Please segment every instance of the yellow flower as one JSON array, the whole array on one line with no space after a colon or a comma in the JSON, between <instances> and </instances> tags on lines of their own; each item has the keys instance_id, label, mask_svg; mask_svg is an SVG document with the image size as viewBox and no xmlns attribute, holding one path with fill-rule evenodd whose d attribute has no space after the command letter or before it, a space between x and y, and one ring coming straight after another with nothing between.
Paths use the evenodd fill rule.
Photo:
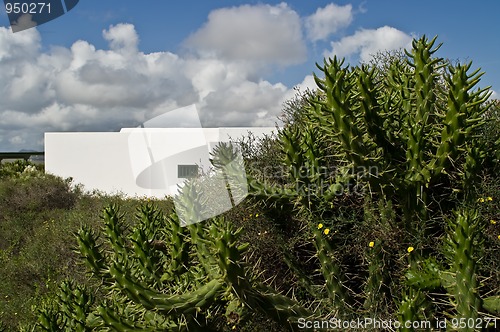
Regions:
<instances>
[{"instance_id":1,"label":"yellow flower","mask_svg":"<svg viewBox=\"0 0 500 332\"><path fill-rule=\"evenodd\" d=\"M255 217L259 217L259 216L258 212L255 216Z\"/></svg>"},{"instance_id":2,"label":"yellow flower","mask_svg":"<svg viewBox=\"0 0 500 332\"><path fill-rule=\"evenodd\" d=\"M485 200L484 198L479 198L478 201L479 202L483 203Z\"/></svg>"},{"instance_id":3,"label":"yellow flower","mask_svg":"<svg viewBox=\"0 0 500 332\"><path fill-rule=\"evenodd\" d=\"M498 239L500 240L500 235L498 235Z\"/></svg>"},{"instance_id":4,"label":"yellow flower","mask_svg":"<svg viewBox=\"0 0 500 332\"><path fill-rule=\"evenodd\" d=\"M492 201L494 199L491 197L487 197L488 202L489 201Z\"/></svg>"},{"instance_id":5,"label":"yellow flower","mask_svg":"<svg viewBox=\"0 0 500 332\"><path fill-rule=\"evenodd\" d=\"M494 225L498 222L492 219L490 221L491 225L492 224Z\"/></svg>"},{"instance_id":6,"label":"yellow flower","mask_svg":"<svg viewBox=\"0 0 500 332\"><path fill-rule=\"evenodd\" d=\"M324 234L327 235L328 235L330 231L327 227L324 231Z\"/></svg>"},{"instance_id":7,"label":"yellow flower","mask_svg":"<svg viewBox=\"0 0 500 332\"><path fill-rule=\"evenodd\" d=\"M407 252L410 253L414 250L414 247L411 246L407 248Z\"/></svg>"},{"instance_id":8,"label":"yellow flower","mask_svg":"<svg viewBox=\"0 0 500 332\"><path fill-rule=\"evenodd\" d=\"M323 228L323 224L321 223L319 224L318 224L317 228L318 226L318 230L319 229Z\"/></svg>"},{"instance_id":9,"label":"yellow flower","mask_svg":"<svg viewBox=\"0 0 500 332\"><path fill-rule=\"evenodd\" d=\"M374 247L374 243L375 244L372 240L370 243L369 241L369 247Z\"/></svg>"}]
</instances>

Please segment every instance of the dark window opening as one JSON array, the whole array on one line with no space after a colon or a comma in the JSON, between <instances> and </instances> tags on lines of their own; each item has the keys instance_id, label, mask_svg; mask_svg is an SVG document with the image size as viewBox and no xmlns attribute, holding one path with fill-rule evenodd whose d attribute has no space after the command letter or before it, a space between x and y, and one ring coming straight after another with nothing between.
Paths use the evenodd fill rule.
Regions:
<instances>
[{"instance_id":1,"label":"dark window opening","mask_svg":"<svg viewBox=\"0 0 500 332\"><path fill-rule=\"evenodd\" d=\"M196 165L178 165L178 178L192 178L198 176L198 166Z\"/></svg>"}]
</instances>

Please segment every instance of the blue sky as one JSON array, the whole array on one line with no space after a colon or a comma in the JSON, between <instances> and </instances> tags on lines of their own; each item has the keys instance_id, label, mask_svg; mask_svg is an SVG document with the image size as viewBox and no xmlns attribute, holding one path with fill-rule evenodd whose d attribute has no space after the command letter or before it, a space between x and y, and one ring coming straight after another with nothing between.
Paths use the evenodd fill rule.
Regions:
<instances>
[{"instance_id":1,"label":"blue sky","mask_svg":"<svg viewBox=\"0 0 500 332\"><path fill-rule=\"evenodd\" d=\"M438 56L465 61L473 60L473 68L481 67L485 73L480 86L492 86L493 91L500 92L500 45L497 25L500 2L493 0L480 2L476 5L469 1L421 1L417 2L380 0L352 1L237 1L233 0L172 2L115 0L97 1L80 0L79 4L65 15L36 28L12 34L4 9L0 10L0 151L17 151L21 149L43 150L43 133L47 131L114 131L126 126L134 126L153 117L182 106L197 104L203 126L266 126L275 124L283 102L294 95L293 87L297 85L303 89L314 86L310 75L315 69L314 63L334 54L346 57L352 65L368 59L374 51L406 47L413 37L438 35L438 41L444 43Z\"/></svg>"}]
</instances>

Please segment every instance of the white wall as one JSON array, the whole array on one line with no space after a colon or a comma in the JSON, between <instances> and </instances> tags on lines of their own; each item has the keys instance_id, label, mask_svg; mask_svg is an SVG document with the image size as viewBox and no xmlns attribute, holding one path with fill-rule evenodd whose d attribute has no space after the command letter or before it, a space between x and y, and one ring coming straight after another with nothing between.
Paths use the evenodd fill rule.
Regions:
<instances>
[{"instance_id":1,"label":"white wall","mask_svg":"<svg viewBox=\"0 0 500 332\"><path fill-rule=\"evenodd\" d=\"M87 190L97 189L109 193L116 193L122 191L126 193L135 193L142 196L148 192L136 186L131 167L127 142L127 136L116 133L45 133L45 168L47 172L63 177L72 177L76 183L82 183Z\"/></svg>"},{"instance_id":2,"label":"white wall","mask_svg":"<svg viewBox=\"0 0 500 332\"><path fill-rule=\"evenodd\" d=\"M257 137L276 131L273 127L257 128L124 128L120 132L106 133L45 133L45 171L63 177L72 177L75 183L83 184L85 190L99 190L109 194L122 193L128 196L144 196L161 198L167 195L174 195L177 191L177 185L185 180L177 178L177 164L196 164L202 166L209 166L208 144L217 141L228 141L229 137L234 139L247 135L250 130Z\"/></svg>"}]
</instances>

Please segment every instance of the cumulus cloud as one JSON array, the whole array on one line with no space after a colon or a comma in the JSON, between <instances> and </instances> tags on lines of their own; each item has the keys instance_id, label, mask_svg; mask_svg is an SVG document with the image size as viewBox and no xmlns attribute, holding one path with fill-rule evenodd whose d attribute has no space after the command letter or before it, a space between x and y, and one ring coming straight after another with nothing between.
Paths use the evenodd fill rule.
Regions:
<instances>
[{"instance_id":1,"label":"cumulus cloud","mask_svg":"<svg viewBox=\"0 0 500 332\"><path fill-rule=\"evenodd\" d=\"M246 61L196 56L183 57L169 52L143 53L138 50L139 37L131 24L119 24L103 30L103 37L108 43L108 49L99 49L84 40L76 41L70 48L56 47L46 52L41 51L39 34L35 28L14 34L0 26L0 85L2 92L0 103L0 150L15 151L25 148L43 149L43 133L49 131L116 131L123 127L132 127L171 110L194 103L198 107L203 126L231 126L274 125L287 89L283 84L272 84L258 77L258 66L253 66ZM289 10L282 6L276 10Z\"/></svg>"},{"instance_id":2,"label":"cumulus cloud","mask_svg":"<svg viewBox=\"0 0 500 332\"><path fill-rule=\"evenodd\" d=\"M255 5L243 5L238 7L224 8L212 11L209 15L207 23L186 40L186 46L195 50L201 54L210 54L228 60L236 60L253 61L285 65L301 63L306 60L307 50L302 31L301 20L298 14L285 3L281 3L275 6L265 4Z\"/></svg>"},{"instance_id":3,"label":"cumulus cloud","mask_svg":"<svg viewBox=\"0 0 500 332\"><path fill-rule=\"evenodd\" d=\"M412 36L409 35L395 28L386 26L375 29L363 29L350 36L345 37L338 41L332 42L331 43L332 50L324 53L325 57L332 57L335 55L338 57L349 57L353 55L359 55L360 61L367 62L375 54L380 51L387 50L392 50L401 48L405 48L411 45Z\"/></svg>"},{"instance_id":4,"label":"cumulus cloud","mask_svg":"<svg viewBox=\"0 0 500 332\"><path fill-rule=\"evenodd\" d=\"M203 114L202 120L209 126L215 126L222 121L231 123L234 125L242 125L251 121L255 126L269 125L273 125L280 110L280 103L288 89L282 83L272 84L266 81L255 82L243 81L238 84L231 86L224 90L219 90L209 93L202 103L202 109L207 110ZM275 105L275 107L270 107L270 105Z\"/></svg>"},{"instance_id":5,"label":"cumulus cloud","mask_svg":"<svg viewBox=\"0 0 500 332\"><path fill-rule=\"evenodd\" d=\"M53 47L47 51L41 49L41 37L35 28L14 34L8 29L0 27L0 92L0 150L43 149L43 133L49 131L116 131L123 127L132 127L166 112L196 103L203 126L274 126L282 109L282 103L293 96L296 92L283 84L266 80L274 68L295 65L307 60L307 47L303 32L307 32L309 42L328 38L331 34L352 23L352 9L350 5L342 6L331 4L319 9L311 16L303 19L285 3L276 5L260 4L218 9L211 12L205 25L186 39L187 52L180 54L165 51L145 54L139 50L140 37L132 24L117 24L103 30L102 37L109 45L101 49L84 40L78 40L69 47ZM378 50L407 46L411 39L407 34L390 27L383 27L376 30L360 30L353 35L332 43L332 53L342 56L359 55L363 61ZM309 74L296 86L303 91L316 88L313 78Z\"/></svg>"},{"instance_id":6,"label":"cumulus cloud","mask_svg":"<svg viewBox=\"0 0 500 332\"><path fill-rule=\"evenodd\" d=\"M16 34L16 38L13 38L13 35L10 29L0 27L0 48L0 60L3 64L7 61L32 58L37 52L40 47L40 43L41 39L39 33L34 29L32 29Z\"/></svg>"},{"instance_id":7,"label":"cumulus cloud","mask_svg":"<svg viewBox=\"0 0 500 332\"><path fill-rule=\"evenodd\" d=\"M330 35L335 33L340 29L349 26L353 20L352 5L349 4L344 6L341 6L331 3L323 8L318 8L314 14L305 19L305 25L308 38L313 41L323 40L327 39Z\"/></svg>"},{"instance_id":8,"label":"cumulus cloud","mask_svg":"<svg viewBox=\"0 0 500 332\"><path fill-rule=\"evenodd\" d=\"M111 29L103 31L103 36L109 43L110 49L117 51L123 50L128 51L137 51L138 41L139 43L139 38L137 34L133 25L129 24L118 24Z\"/></svg>"},{"instance_id":9,"label":"cumulus cloud","mask_svg":"<svg viewBox=\"0 0 500 332\"><path fill-rule=\"evenodd\" d=\"M313 75L307 75L302 82L297 85L295 87L301 91L313 90L317 89L317 86L315 81Z\"/></svg>"}]
</instances>

